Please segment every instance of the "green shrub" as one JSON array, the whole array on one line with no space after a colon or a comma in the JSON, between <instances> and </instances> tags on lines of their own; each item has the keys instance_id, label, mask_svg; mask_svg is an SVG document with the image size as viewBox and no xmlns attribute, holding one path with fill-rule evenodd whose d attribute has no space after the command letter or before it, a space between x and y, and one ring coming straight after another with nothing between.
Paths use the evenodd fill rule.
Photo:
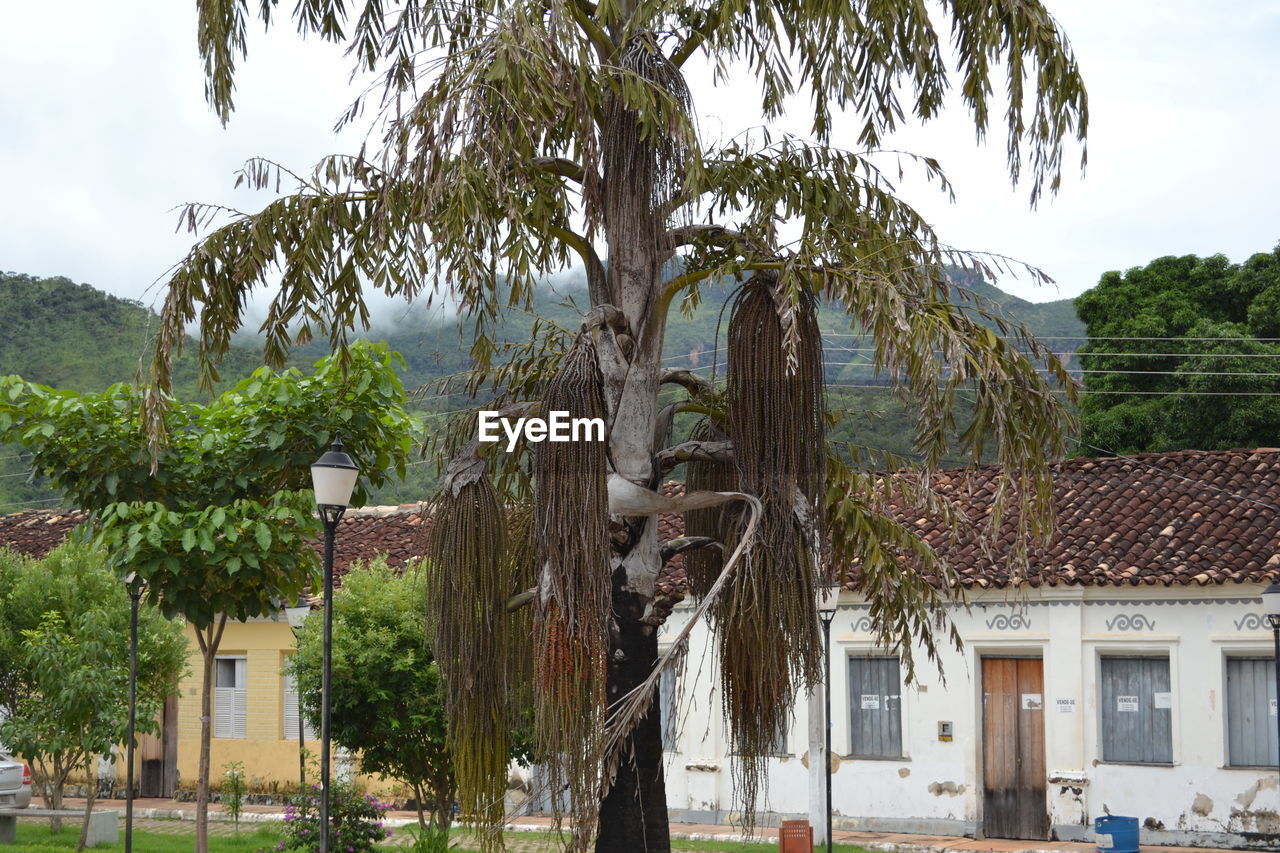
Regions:
<instances>
[{"instance_id":1,"label":"green shrub","mask_svg":"<svg viewBox=\"0 0 1280 853\"><path fill-rule=\"evenodd\" d=\"M368 853L374 850L377 843L391 836L391 830L385 826L383 816L390 806L370 794L361 793L348 783L333 783L329 802L330 850L346 853ZM285 809L285 837L275 846L277 851L295 850L310 851L319 849L319 786L315 785L305 796L298 797Z\"/></svg>"}]
</instances>

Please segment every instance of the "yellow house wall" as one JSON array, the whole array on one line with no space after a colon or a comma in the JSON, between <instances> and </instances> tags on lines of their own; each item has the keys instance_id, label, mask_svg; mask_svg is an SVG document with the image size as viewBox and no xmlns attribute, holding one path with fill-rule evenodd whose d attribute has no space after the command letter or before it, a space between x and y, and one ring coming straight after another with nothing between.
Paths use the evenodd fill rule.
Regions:
<instances>
[{"instance_id":1,"label":"yellow house wall","mask_svg":"<svg viewBox=\"0 0 1280 853\"><path fill-rule=\"evenodd\" d=\"M286 793L296 791L299 779L299 750L296 730L290 735L284 732L284 688L283 665L296 646L294 636L286 621L227 622L218 652L218 656L242 656L246 658L246 714L244 738L211 738L210 779L216 788L227 763L238 761L243 763L251 792L278 789ZM178 708L178 754L179 788L194 789L198 767L200 739L202 660L193 629L188 625L185 629L189 647L189 674L180 684ZM368 790L388 794L400 786L360 775L356 780ZM305 743L312 756L318 756L320 747L318 739ZM314 782L314 773L309 771L309 780Z\"/></svg>"}]
</instances>

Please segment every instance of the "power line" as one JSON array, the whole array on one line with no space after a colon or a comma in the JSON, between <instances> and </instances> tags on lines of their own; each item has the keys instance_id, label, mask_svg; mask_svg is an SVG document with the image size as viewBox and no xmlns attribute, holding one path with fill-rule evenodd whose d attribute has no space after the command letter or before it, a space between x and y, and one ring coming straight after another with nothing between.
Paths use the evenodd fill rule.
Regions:
<instances>
[{"instance_id":1,"label":"power line","mask_svg":"<svg viewBox=\"0 0 1280 853\"><path fill-rule=\"evenodd\" d=\"M2 504L0 504L0 508L15 506L30 506L38 504L43 504L57 502L63 500L60 498L52 498L33 501L20 501Z\"/></svg>"}]
</instances>

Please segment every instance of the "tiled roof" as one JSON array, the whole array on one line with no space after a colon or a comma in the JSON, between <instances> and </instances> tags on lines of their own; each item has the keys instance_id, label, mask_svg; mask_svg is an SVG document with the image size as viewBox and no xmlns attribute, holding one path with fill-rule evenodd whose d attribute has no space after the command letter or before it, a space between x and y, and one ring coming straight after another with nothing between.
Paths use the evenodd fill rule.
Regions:
<instances>
[{"instance_id":1,"label":"tiled roof","mask_svg":"<svg viewBox=\"0 0 1280 853\"><path fill-rule=\"evenodd\" d=\"M423 503L397 506L367 507L349 511L339 523L334 558L335 574L340 577L354 562L371 560L382 554L396 569L425 553ZM86 519L86 513L78 510L25 510L0 517L0 545L37 558L42 557L62 543L74 527ZM321 554L322 542L313 542L317 555Z\"/></svg>"},{"instance_id":2,"label":"tiled roof","mask_svg":"<svg viewBox=\"0 0 1280 853\"><path fill-rule=\"evenodd\" d=\"M369 561L384 555L391 567L398 569L426 553L426 534L431 522L425 511L426 503L417 503L397 506L368 507L349 510L340 521L335 536L334 568L336 576L340 577L354 564L361 561ZM318 542L313 544L320 557L322 545Z\"/></svg>"},{"instance_id":3,"label":"tiled roof","mask_svg":"<svg viewBox=\"0 0 1280 853\"><path fill-rule=\"evenodd\" d=\"M1198 585L1265 581L1280 576L1280 448L1256 450L1197 451L1139 454L1130 457L1069 459L1053 465L1056 526L1049 546L1030 551L1028 585ZM1005 562L1016 537L1016 520L1006 517L994 544L985 553L978 536L992 507L998 468L987 466L943 471L932 480L936 489L959 506L975 526L953 540L950 529L938 519L909 506L893 506L897 519L914 529L957 571L962 585L973 588L1004 587L1012 583ZM683 568L673 561L658 582L663 591L683 588ZM681 517L662 517L659 529L664 540L683 534ZM848 587L856 588L857 566L847 568Z\"/></svg>"},{"instance_id":4,"label":"tiled roof","mask_svg":"<svg viewBox=\"0 0 1280 853\"><path fill-rule=\"evenodd\" d=\"M1049 546L1031 551L1028 581L1031 585L1221 584L1231 582L1259 582L1280 575L1280 449L1218 451L1188 451L1117 458L1078 458L1054 464L1057 527ZM421 504L351 510L340 523L334 564L339 574L355 561L383 554L397 567L424 553L428 519ZM912 526L952 564L967 587L1001 587L1011 583L1002 560L1014 542L1015 522L1007 518L989 555L980 546L976 527L953 541L943 524L907 506L893 508L899 519ZM39 557L56 547L85 515L77 511L29 510L0 517L0 544ZM976 526L990 513L997 469L980 467L941 472L934 479L935 488L958 504ZM661 592L675 593L683 586L683 558L677 555L664 570L658 584ZM659 517L659 536L663 542L683 535L683 517L669 514ZM684 487L667 483L663 492L677 495Z\"/></svg>"},{"instance_id":5,"label":"tiled roof","mask_svg":"<svg viewBox=\"0 0 1280 853\"><path fill-rule=\"evenodd\" d=\"M46 509L42 510L27 510L0 516L0 547L7 548L35 558L42 558L61 544L67 537L73 528L86 519L86 513L79 510Z\"/></svg>"},{"instance_id":6,"label":"tiled roof","mask_svg":"<svg viewBox=\"0 0 1280 853\"><path fill-rule=\"evenodd\" d=\"M1030 553L1029 585L1198 585L1264 581L1280 575L1280 449L1264 448L1256 450L1196 451L1138 454L1130 457L1069 459L1053 465L1056 528L1049 544ZM963 585L972 587L1007 586L1011 580L1002 565L1015 540L1015 519L1004 519L990 560L982 555L976 528L952 542L943 525L907 508L897 508L898 517L916 528L959 572ZM997 469L989 466L943 472L934 479L937 491L957 502L977 525L982 525L991 510Z\"/></svg>"}]
</instances>

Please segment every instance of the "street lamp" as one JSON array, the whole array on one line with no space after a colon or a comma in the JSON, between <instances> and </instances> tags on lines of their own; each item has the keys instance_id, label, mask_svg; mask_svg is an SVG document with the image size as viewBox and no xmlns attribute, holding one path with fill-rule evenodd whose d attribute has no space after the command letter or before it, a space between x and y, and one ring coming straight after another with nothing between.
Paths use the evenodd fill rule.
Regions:
<instances>
[{"instance_id":1,"label":"street lamp","mask_svg":"<svg viewBox=\"0 0 1280 853\"><path fill-rule=\"evenodd\" d=\"M330 751L331 657L334 540L337 526L349 503L359 471L349 455L344 452L340 437L335 436L331 449L311 466L311 475L316 502L325 533L324 554L322 699L321 732L321 796L319 813L320 823L320 853L329 853Z\"/></svg>"},{"instance_id":2,"label":"street lamp","mask_svg":"<svg viewBox=\"0 0 1280 853\"><path fill-rule=\"evenodd\" d=\"M823 626L825 667L824 695L825 745L824 753L826 833L826 845L827 853L832 852L832 811L831 778L831 691L830 687L831 669L830 628L838 609L839 586L834 578L828 578L821 589L818 607L818 614Z\"/></svg>"},{"instance_id":3,"label":"street lamp","mask_svg":"<svg viewBox=\"0 0 1280 853\"><path fill-rule=\"evenodd\" d=\"M300 794L305 795L306 787L305 748L304 729L301 702L301 695L297 678L295 674L294 683L295 701L297 710L299 753L300 783ZM300 630L311 609L309 605L300 598L296 605L284 608L287 620L295 637L295 649L300 637Z\"/></svg>"},{"instance_id":4,"label":"street lamp","mask_svg":"<svg viewBox=\"0 0 1280 853\"><path fill-rule=\"evenodd\" d=\"M1277 704L1280 708L1280 579L1276 579L1262 592L1263 611L1267 621L1273 632L1276 678L1276 688ZM1277 732L1278 742L1277 765L1280 769L1280 713L1277 713Z\"/></svg>"},{"instance_id":5,"label":"street lamp","mask_svg":"<svg viewBox=\"0 0 1280 853\"><path fill-rule=\"evenodd\" d=\"M138 618L140 600L146 582L134 572L124 578L131 601L130 632L129 696L129 705L127 731L126 805L125 826L125 853L132 853L135 748L137 675Z\"/></svg>"}]
</instances>

